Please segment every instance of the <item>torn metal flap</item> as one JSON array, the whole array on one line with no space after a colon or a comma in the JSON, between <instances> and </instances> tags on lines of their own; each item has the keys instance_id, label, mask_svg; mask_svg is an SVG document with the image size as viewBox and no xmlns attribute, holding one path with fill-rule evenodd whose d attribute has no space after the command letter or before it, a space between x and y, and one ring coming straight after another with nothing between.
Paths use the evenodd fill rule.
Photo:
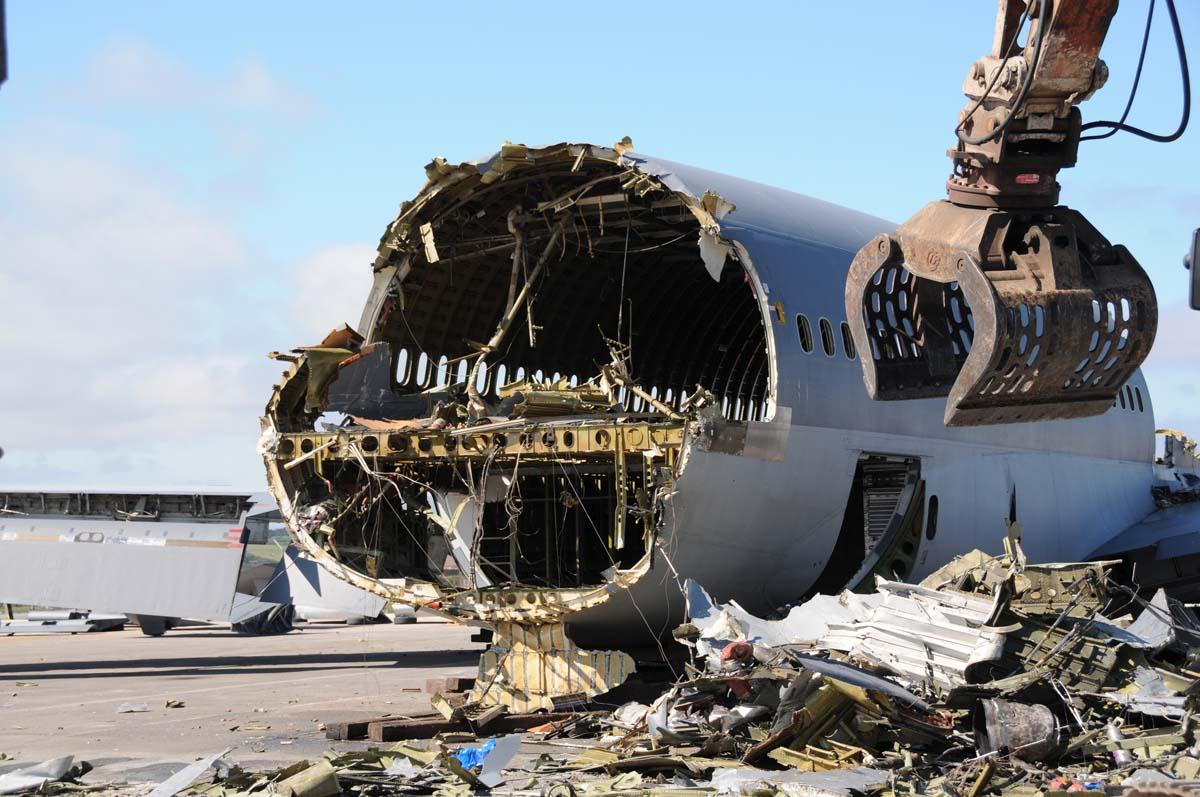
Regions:
<instances>
[{"instance_id":1,"label":"torn metal flap","mask_svg":"<svg viewBox=\"0 0 1200 797\"><path fill-rule=\"evenodd\" d=\"M883 693L910 707L927 714L934 714L934 708L919 697L887 678L847 663L805 655L797 655L792 658L802 666L827 677L869 690Z\"/></svg>"},{"instance_id":2,"label":"torn metal flap","mask_svg":"<svg viewBox=\"0 0 1200 797\"><path fill-rule=\"evenodd\" d=\"M727 605L716 603L698 582L688 579L685 583L688 619L700 631L701 637L696 646L700 655L708 655L733 641L746 641L756 645L777 646L792 642L813 639L818 626L810 604L793 608L785 618L777 621L767 621L754 616L733 602ZM823 622L820 626L822 636L825 628Z\"/></svg>"},{"instance_id":3,"label":"torn metal flap","mask_svg":"<svg viewBox=\"0 0 1200 797\"><path fill-rule=\"evenodd\" d=\"M427 222L419 226L419 231L424 248L425 256L428 263L436 263L440 259L437 249L432 224Z\"/></svg>"},{"instance_id":4,"label":"torn metal flap","mask_svg":"<svg viewBox=\"0 0 1200 797\"><path fill-rule=\"evenodd\" d=\"M227 748L221 751L202 758L178 771L169 777L152 790L147 797L171 797L191 785L223 756L233 748Z\"/></svg>"},{"instance_id":5,"label":"torn metal flap","mask_svg":"<svg viewBox=\"0 0 1200 797\"><path fill-rule=\"evenodd\" d=\"M509 764L519 751L521 738L521 734L510 734L496 740L493 748L484 759L479 777L480 782L489 788L493 788L503 782L502 770Z\"/></svg>"},{"instance_id":6,"label":"torn metal flap","mask_svg":"<svg viewBox=\"0 0 1200 797\"><path fill-rule=\"evenodd\" d=\"M11 771L0 776L0 794L11 794L27 790L37 789L47 783L60 780L70 772L73 761L73 756L67 756L50 760L34 765Z\"/></svg>"},{"instance_id":7,"label":"torn metal flap","mask_svg":"<svg viewBox=\"0 0 1200 797\"><path fill-rule=\"evenodd\" d=\"M698 244L701 258L708 273L714 280L719 282L727 258L733 251L733 247L721 239L716 232L702 229L698 237Z\"/></svg>"},{"instance_id":8,"label":"torn metal flap","mask_svg":"<svg viewBox=\"0 0 1200 797\"><path fill-rule=\"evenodd\" d=\"M1127 627L1126 632L1144 641L1146 646L1156 651L1160 651L1179 641L1191 645L1200 644L1200 630L1195 621L1195 615L1181 603L1169 597L1161 587L1136 620Z\"/></svg>"}]
</instances>

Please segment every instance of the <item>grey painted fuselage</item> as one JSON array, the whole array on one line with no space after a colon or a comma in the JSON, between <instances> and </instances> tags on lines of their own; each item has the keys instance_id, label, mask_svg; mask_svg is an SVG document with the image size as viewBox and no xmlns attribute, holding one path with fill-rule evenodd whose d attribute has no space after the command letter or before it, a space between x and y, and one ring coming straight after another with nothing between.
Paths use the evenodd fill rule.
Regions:
<instances>
[{"instance_id":1,"label":"grey painted fuselage","mask_svg":"<svg viewBox=\"0 0 1200 797\"><path fill-rule=\"evenodd\" d=\"M771 353L775 410L769 421L750 422L751 434L771 442L769 454L724 454L692 449L666 514L661 547L664 558L635 589L578 618L580 638L611 638L611 629L647 624L657 633L678 619L681 604L675 578L691 577L704 584L716 600L735 599L748 610L761 613L801 598L827 565L841 526L858 458L865 452L919 457L926 499L938 497L937 534L930 540L923 533L912 577L917 578L970 548L999 551L1014 489L1025 551L1035 561L1079 560L1154 509L1151 493L1154 423L1149 394L1140 372L1129 382L1132 408L1116 406L1102 416L1079 420L957 428L943 426L944 399L878 402L867 398L858 357L848 357L841 334L844 282L851 259L866 240L895 226L883 220L793 193L673 163L626 155L637 167L697 196L710 189L737 205L721 222L721 236L734 242L757 290ZM801 313L807 318L813 337L811 353L802 348L796 320ZM825 354L820 319L828 319L834 334L834 354Z\"/></svg>"}]
</instances>

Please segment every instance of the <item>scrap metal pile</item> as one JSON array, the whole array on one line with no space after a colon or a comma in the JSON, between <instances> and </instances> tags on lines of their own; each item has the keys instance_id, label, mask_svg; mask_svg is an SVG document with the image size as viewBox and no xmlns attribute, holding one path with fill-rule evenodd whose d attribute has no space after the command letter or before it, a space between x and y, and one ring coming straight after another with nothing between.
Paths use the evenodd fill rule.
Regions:
<instances>
[{"instance_id":1,"label":"scrap metal pile","mask_svg":"<svg viewBox=\"0 0 1200 797\"><path fill-rule=\"evenodd\" d=\"M974 551L950 562L917 585L878 579L875 593L816 597L774 621L759 620L734 605L715 604L697 583L687 583L690 621L675 636L694 647L701 664L645 711L627 705L618 712L641 736L626 748L670 746L677 753L691 747L703 755L719 754L760 770L717 772L712 785L760 783L788 793L790 783L803 782L830 793L1025 794L1086 790L1195 794L1200 787L1200 746L1193 718L1200 686L1200 624L1190 609L1160 592L1147 602L1109 576L1110 562L1037 565L1025 562L1014 523L1001 558ZM818 782L801 773L824 773Z\"/></svg>"},{"instance_id":2,"label":"scrap metal pile","mask_svg":"<svg viewBox=\"0 0 1200 797\"><path fill-rule=\"evenodd\" d=\"M268 793L313 797L347 794L462 794L484 792L562 797L648 794L660 797L718 794L788 795L1046 795L1079 791L1131 796L1200 794L1200 724L1194 717L1200 694L1200 622L1191 609L1160 591L1149 601L1112 578L1109 562L1036 564L1026 563L1013 522L1001 557L975 551L961 555L917 584L878 579L873 594L817 595L773 621L756 618L734 603L719 605L694 581L687 582L688 620L674 635L695 654L678 679L650 704L630 702L608 712L583 712L481 743L473 733L444 733L431 740L381 745L267 773L249 773L211 757L180 773L173 795L216 763L216 771L189 790L217 797ZM454 708L459 716L471 716L471 704Z\"/></svg>"}]
</instances>

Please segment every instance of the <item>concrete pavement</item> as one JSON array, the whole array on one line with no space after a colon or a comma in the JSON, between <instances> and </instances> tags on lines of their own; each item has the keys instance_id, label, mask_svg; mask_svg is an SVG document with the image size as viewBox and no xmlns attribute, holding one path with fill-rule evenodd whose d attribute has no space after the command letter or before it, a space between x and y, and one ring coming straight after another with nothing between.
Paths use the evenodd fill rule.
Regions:
<instances>
[{"instance_id":1,"label":"concrete pavement","mask_svg":"<svg viewBox=\"0 0 1200 797\"><path fill-rule=\"evenodd\" d=\"M243 637L218 626L173 629L161 638L145 637L137 630L69 635L25 635L0 638L0 751L11 758L0 762L0 772L65 754L89 761L97 768L85 781L157 781L198 757L232 747L228 759L259 767L316 757L330 748L351 749L369 746L362 742L331 743L324 738L324 721L429 711L429 698L422 689L427 677L474 674L481 645L469 642L471 629L424 617L416 625L357 625L307 624L285 636ZM143 713L116 713L122 703L145 703L150 710ZM168 700L183 700L184 708L165 708Z\"/></svg>"}]
</instances>

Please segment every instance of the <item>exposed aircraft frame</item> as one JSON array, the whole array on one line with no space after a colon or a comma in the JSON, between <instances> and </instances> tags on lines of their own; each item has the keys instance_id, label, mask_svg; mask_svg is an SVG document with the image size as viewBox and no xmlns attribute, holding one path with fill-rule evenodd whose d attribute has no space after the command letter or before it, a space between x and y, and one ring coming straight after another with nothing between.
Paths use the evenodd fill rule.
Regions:
<instances>
[{"instance_id":1,"label":"exposed aircraft frame","mask_svg":"<svg viewBox=\"0 0 1200 797\"><path fill-rule=\"evenodd\" d=\"M694 195L667 174L660 178L621 161L624 148L563 145L539 150L508 145L485 171L473 163L453 167L438 159L427 170L431 180L383 236L373 292L361 326L373 332L361 343L343 331L341 340L302 350L273 394L264 419L263 450L271 487L301 548L355 585L392 599L428 606L457 617L495 621L549 621L606 601L614 589L627 588L649 569L662 510L689 449L714 445L733 451L764 442L744 439L713 440L712 418L722 413L715 394L695 388L685 401L683 379L660 400L657 386L647 391L629 376L629 345L610 339L609 360L583 383L563 377L533 380L535 364L508 373L519 378L503 386L505 371L492 355L514 337L537 340L534 318L564 311L549 300L539 301L540 277L570 250L577 253L621 246L636 226L635 250L671 247L700 253L714 287L735 247L719 237L719 218L733 207L713 193ZM627 516L616 512L605 577L585 587L538 590L520 583L507 590L481 570L469 536L477 521L475 507L496 501L477 477L499 461L513 463L513 471L561 462L565 456L573 467L595 468L615 474L613 504L631 508ZM432 579L380 579L347 568L336 557L338 529L329 522L343 506L297 505L305 481L348 462L371 476L374 487L359 500L379 502L389 490L417 505L432 485L412 476L449 460L479 474L447 502L414 511L445 531L457 563L474 587L467 589ZM429 301L412 291L438 292L438 275L486 256L512 259L504 315L486 343L466 349L444 329L445 362L427 368L458 369L468 407L456 406L446 391L418 394L412 406L379 407L378 399L397 368L420 368L380 339L382 326L409 324L408 315L436 312ZM445 225L458 207L479 201L503 175L508 189L521 168L537 173L528 179L545 182L547 169L572 177L568 191L529 208L501 208L497 220L513 233L466 244L436 240L433 221ZM743 356L755 363L752 372L726 377L725 412L768 418L774 411L768 362L769 328L767 334L749 338ZM357 428L312 432L312 419L329 409L344 412L357 422ZM487 398L519 414L517 419L488 418ZM626 479L635 472L643 475L645 488L639 495L625 493ZM619 563L620 553L632 540L640 540L640 556ZM444 418L425 429L413 418L437 412ZM375 469L381 461L407 471L401 476ZM514 329L514 322L524 309L526 328ZM633 408L616 411L626 399ZM747 280L757 279L746 263Z\"/></svg>"},{"instance_id":2,"label":"exposed aircraft frame","mask_svg":"<svg viewBox=\"0 0 1200 797\"><path fill-rule=\"evenodd\" d=\"M713 569L693 547L735 555L715 588L764 600L767 590L740 585L788 534L785 509L845 515L842 523L801 523L803 552L779 552L797 571L764 573L762 582L804 590L850 587L877 572L905 575L917 564L926 509L924 467L936 458L914 440L956 441L999 458L968 467L1010 494L1015 523L1015 469L1030 471L1030 451L1063 455L1041 464L1051 478L1078 463L1117 512L1106 517L1075 495L1068 510L1092 525L1066 548L1090 550L1145 513L1151 467L1133 433L1152 419L1102 420L1119 402L1144 412L1138 368L1153 341L1157 309L1148 277L1126 249L1111 245L1076 212L1058 206L1058 170L1074 165L1081 124L1077 105L1104 84L1108 71L1098 57L1116 2L1001 0L992 55L972 65L946 202L933 202L901 227L780 191L635 155L627 139L612 148L567 144L538 148L507 144L492 158L454 166L438 158L427 167L428 182L385 232L374 264L375 282L357 329L337 329L318 345L274 356L293 363L267 404L260 444L270 485L297 544L344 580L380 595L496 626L498 641L484 661L477 698L533 709L570 690L596 694L628 673L628 658L574 649L563 624L622 595L647 594L646 574L665 565L678 581L672 546L688 536L684 571ZM927 437L927 405L902 412L808 405L808 372L793 346L777 349L776 326L791 326L783 299L824 293L833 278L840 290L844 355L859 359L871 399L946 397L945 428L1095 418L1074 432L1121 433L1100 441L1063 430L957 435L941 427ZM722 480L758 479L764 499L801 471L834 494L778 497L769 513L747 510L744 522L697 495L722 492ZM825 355L836 358L835 315L827 310L817 323ZM816 334L803 313L796 315L801 350L812 353ZM960 472L935 481L958 496L976 488ZM663 582L658 610L669 616L671 586ZM689 529L675 533L681 506L691 510ZM1051 517L1052 497L1034 500L1042 517ZM631 601L647 632L656 634L638 602ZM1027 21L1025 52L1012 56ZM831 373L827 393L846 387ZM769 252L765 271L751 260Z\"/></svg>"}]
</instances>

